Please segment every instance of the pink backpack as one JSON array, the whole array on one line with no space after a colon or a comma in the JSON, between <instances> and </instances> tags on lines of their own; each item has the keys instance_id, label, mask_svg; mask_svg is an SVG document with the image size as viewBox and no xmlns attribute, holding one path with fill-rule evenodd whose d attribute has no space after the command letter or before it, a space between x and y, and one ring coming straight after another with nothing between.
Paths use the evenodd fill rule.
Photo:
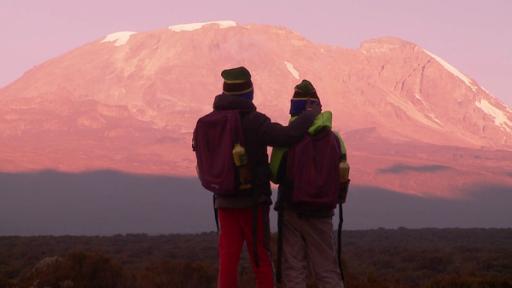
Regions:
<instances>
[{"instance_id":1,"label":"pink backpack","mask_svg":"<svg viewBox=\"0 0 512 288\"><path fill-rule=\"evenodd\" d=\"M304 209L304 210L335 209L339 201L340 182L339 169L339 165L341 157L341 150L339 141L336 135L330 129L313 136L308 134L297 144L290 148L288 152L287 167L287 178L291 180L292 187L291 195L288 195L292 205L299 210Z\"/></svg>"},{"instance_id":2,"label":"pink backpack","mask_svg":"<svg viewBox=\"0 0 512 288\"><path fill-rule=\"evenodd\" d=\"M233 160L232 151L235 143L239 143L243 146L243 135L241 125L240 115L238 110L216 110L200 118L197 122L193 135L193 150L195 151L197 162L197 172L201 183L204 188L220 196L229 196L238 193L239 182L236 168Z\"/></svg>"}]
</instances>

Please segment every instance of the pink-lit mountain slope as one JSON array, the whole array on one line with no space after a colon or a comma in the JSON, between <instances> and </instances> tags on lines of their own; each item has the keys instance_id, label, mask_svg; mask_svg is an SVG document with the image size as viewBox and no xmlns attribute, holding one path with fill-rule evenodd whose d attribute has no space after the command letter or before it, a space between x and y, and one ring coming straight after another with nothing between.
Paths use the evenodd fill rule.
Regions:
<instances>
[{"instance_id":1,"label":"pink-lit mountain slope","mask_svg":"<svg viewBox=\"0 0 512 288\"><path fill-rule=\"evenodd\" d=\"M294 85L304 78L311 80L316 87L325 109L333 111L335 128L343 134L347 142L353 169L353 183L388 188L407 193L447 197L460 196L464 189L478 183L493 183L512 186L512 110L484 90L478 83L435 55L412 43L395 38L383 38L366 41L357 50L316 44L287 29L260 25L238 25L231 21L179 25L143 33L121 32L112 34L43 63L26 72L21 78L0 90L0 171L22 171L47 168L68 171L99 169L116 169L141 173L160 173L182 175L194 175L195 158L191 150L191 133L198 117L210 111L214 96L220 92L222 83L220 72L223 68L244 65L251 70L255 87L255 105L273 119L285 124Z\"/></svg>"}]
</instances>

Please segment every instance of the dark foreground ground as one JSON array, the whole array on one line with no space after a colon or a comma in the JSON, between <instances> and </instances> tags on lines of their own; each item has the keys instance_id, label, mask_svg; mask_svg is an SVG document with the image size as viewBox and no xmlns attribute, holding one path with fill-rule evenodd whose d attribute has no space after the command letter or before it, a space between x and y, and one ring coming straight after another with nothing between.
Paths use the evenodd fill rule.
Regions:
<instances>
[{"instance_id":1,"label":"dark foreground ground","mask_svg":"<svg viewBox=\"0 0 512 288\"><path fill-rule=\"evenodd\" d=\"M216 271L216 233L204 233L202 234L149 236L141 234L118 235L105 237L50 236L30 237L0 237L0 287L95 287L215 287ZM343 261L347 278L347 287L429 287L434 288L451 287L512 287L512 229L409 229L402 228L394 230L383 229L360 231L343 231ZM240 272L240 287L254 287L251 273L246 257L243 257Z\"/></svg>"}]
</instances>

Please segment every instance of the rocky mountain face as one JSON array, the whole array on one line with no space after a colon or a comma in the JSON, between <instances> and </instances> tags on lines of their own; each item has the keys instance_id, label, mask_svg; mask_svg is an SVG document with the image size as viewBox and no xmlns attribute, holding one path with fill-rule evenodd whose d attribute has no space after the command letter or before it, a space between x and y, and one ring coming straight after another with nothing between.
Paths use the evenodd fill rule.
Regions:
<instances>
[{"instance_id":1,"label":"rocky mountain face","mask_svg":"<svg viewBox=\"0 0 512 288\"><path fill-rule=\"evenodd\" d=\"M465 189L484 182L512 187L512 110L487 92L475 81L439 57L412 43L396 38L383 38L364 41L357 50L316 44L285 28L259 25L239 25L231 21L222 21L172 26L165 29L139 33L131 32L114 33L36 66L16 81L0 90L0 170L5 171L21 171L45 169L72 171L111 169L140 173L194 176L195 159L191 147L192 132L198 117L211 111L214 96L221 92L222 84L220 73L224 68L244 65L252 72L255 89L255 105L275 121L286 123L293 87L302 79L309 79L316 87L324 108L334 112L334 127L341 132L347 143L352 170L352 180L360 185L376 186L418 195L446 197L466 197Z\"/></svg>"}]
</instances>

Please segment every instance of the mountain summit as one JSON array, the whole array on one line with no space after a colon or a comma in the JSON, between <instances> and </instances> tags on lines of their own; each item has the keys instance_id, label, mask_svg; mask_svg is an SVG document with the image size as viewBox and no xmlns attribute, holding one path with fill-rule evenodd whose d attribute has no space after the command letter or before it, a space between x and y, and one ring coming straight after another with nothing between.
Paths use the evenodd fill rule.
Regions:
<instances>
[{"instance_id":1,"label":"mountain summit","mask_svg":"<svg viewBox=\"0 0 512 288\"><path fill-rule=\"evenodd\" d=\"M108 168L141 173L193 175L195 162L190 146L192 131L198 117L212 110L213 97L222 91L220 72L227 67L244 65L252 72L255 89L255 103L260 111L283 123L288 120L289 101L295 84L305 77L314 83L325 109L334 111L334 126L347 140L354 164L354 179L363 184L381 186L409 193L443 196L456 194L460 187L472 184L476 179L510 185L512 176L512 110L487 92L473 79L434 54L410 42L390 37L367 40L357 50L316 44L285 28L261 25L240 25L230 20L179 25L147 32L116 32L38 65L0 91L0 168L5 171L52 169L71 171ZM420 167L445 167L437 169L423 171ZM409 180L403 181L405 172Z\"/></svg>"}]
</instances>

